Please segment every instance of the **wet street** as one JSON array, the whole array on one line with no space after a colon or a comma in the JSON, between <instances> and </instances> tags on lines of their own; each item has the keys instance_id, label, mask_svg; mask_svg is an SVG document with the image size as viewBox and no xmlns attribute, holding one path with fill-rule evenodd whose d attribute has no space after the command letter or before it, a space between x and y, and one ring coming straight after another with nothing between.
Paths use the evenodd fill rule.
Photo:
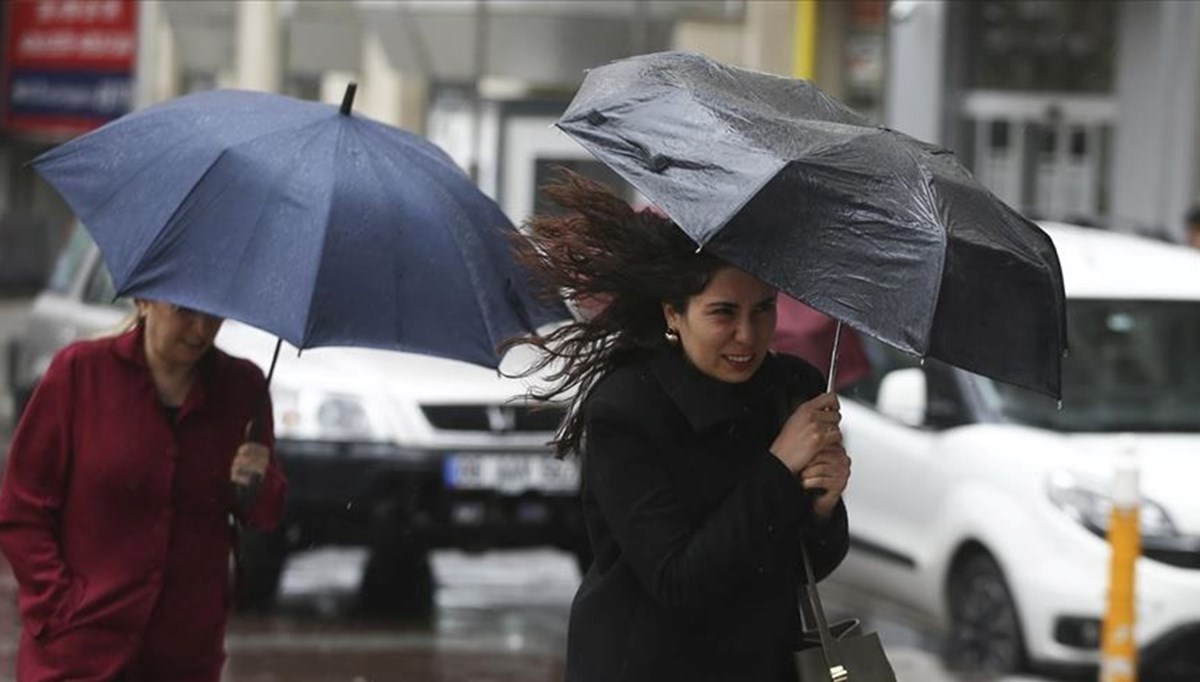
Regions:
<instances>
[{"instance_id":1,"label":"wet street","mask_svg":"<svg viewBox=\"0 0 1200 682\"><path fill-rule=\"evenodd\" d=\"M367 682L401 680L423 680L442 682L538 682L562 680L568 608L579 578L572 557L550 549L473 555L445 551L434 556L434 571L439 583L436 612L429 623L363 621L352 617L350 606L365 554L357 550L322 550L297 556L288 566L280 605L269 615L235 617L227 641L229 660L224 679L228 682ZM953 682L959 679L944 672L931 650L938 642L897 617L876 613L867 626L880 632L901 682ZM6 570L0 588L0 681L13 680L13 660L19 627L14 608L15 585Z\"/></svg>"},{"instance_id":2,"label":"wet street","mask_svg":"<svg viewBox=\"0 0 1200 682\"><path fill-rule=\"evenodd\" d=\"M572 557L548 549L472 556L446 551L434 556L433 567L439 586L436 611L430 623L360 622L348 614L365 554L357 550L324 550L300 556L291 562L284 579L284 597L274 616L237 618L229 635L230 663L227 678L232 681L404 680L489 681L562 679L567 609L579 578Z\"/></svg>"}]
</instances>

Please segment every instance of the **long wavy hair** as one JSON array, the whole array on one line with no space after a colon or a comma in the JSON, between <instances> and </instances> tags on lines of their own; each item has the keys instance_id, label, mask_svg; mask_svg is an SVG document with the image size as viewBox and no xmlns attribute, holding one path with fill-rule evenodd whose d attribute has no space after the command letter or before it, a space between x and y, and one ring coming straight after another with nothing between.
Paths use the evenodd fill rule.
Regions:
<instances>
[{"instance_id":1,"label":"long wavy hair","mask_svg":"<svg viewBox=\"0 0 1200 682\"><path fill-rule=\"evenodd\" d=\"M666 325L661 306L664 302L683 312L689 299L702 291L725 262L700 250L670 219L649 210L637 211L607 187L565 170L558 181L541 189L562 211L533 216L513 244L518 261L530 271L547 296L562 297L591 314L544 335L531 335L509 340L504 348L527 344L540 351L534 364L519 374L525 376L548 370L549 387L530 391L533 399L550 403L571 395L571 405L553 443L558 457L580 452L584 434L584 407L598 381L616 367L664 346Z\"/></svg>"}]
</instances>

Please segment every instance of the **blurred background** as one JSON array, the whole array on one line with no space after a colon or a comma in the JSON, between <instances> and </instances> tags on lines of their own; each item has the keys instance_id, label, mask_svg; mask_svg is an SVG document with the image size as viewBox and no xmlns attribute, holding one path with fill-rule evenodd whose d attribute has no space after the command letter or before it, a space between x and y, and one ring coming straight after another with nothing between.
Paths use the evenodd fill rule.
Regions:
<instances>
[{"instance_id":1,"label":"blurred background","mask_svg":"<svg viewBox=\"0 0 1200 682\"><path fill-rule=\"evenodd\" d=\"M47 147L131 109L199 90L230 86L338 102L348 80L361 83L357 111L424 134L448 150L517 222L535 209L537 185L556 163L604 176L584 151L550 129L589 67L632 54L671 49L696 50L733 65L806 78L887 126L953 149L985 184L1010 204L1034 218L1082 221L1182 240L1184 212L1200 191L1197 9L1191 2L1057 2L1049 0L983 0L964 2L665 0L421 2L281 0L270 2L66 0L7 3L3 134L0 143L0 288L29 290L41 284L70 223L66 207L23 165Z\"/></svg>"},{"instance_id":2,"label":"blurred background","mask_svg":"<svg viewBox=\"0 0 1200 682\"><path fill-rule=\"evenodd\" d=\"M216 88L248 88L337 103L350 80L360 84L354 111L422 134L440 144L516 224L542 208L536 191L560 165L618 186L635 202L634 192L553 126L589 67L634 54L674 49L700 52L727 63L810 80L879 123L953 150L989 189L1025 215L1170 243L1185 241L1187 209L1200 199L1200 2L1180 1L930 0L276 0L11 0L3 5L0 107L0 337L25 335L34 298L47 284L59 261L59 290L70 290L78 263L59 260L75 223L68 207L26 164L39 153L127 112L183 94ZM366 550L338 546L290 553L271 589L280 596L268 608L237 616L230 635L229 680L560 680L567 611L585 559L572 554L568 542L528 542L515 551L476 551L476 546L442 547L430 554L435 612L428 619L365 619L351 607ZM945 631L890 605L830 590L835 609L866 613L887 643L903 680L966 679L944 668ZM0 680L11 679L18 624L11 607L14 585L6 576L0 601ZM8 434L19 404L20 355L14 351L3 369L14 391L0 398L0 434ZM94 302L104 301L103 282L78 286ZM1073 671L1037 670L1036 675L1071 676ZM1095 662L1095 642L1081 659Z\"/></svg>"}]
</instances>

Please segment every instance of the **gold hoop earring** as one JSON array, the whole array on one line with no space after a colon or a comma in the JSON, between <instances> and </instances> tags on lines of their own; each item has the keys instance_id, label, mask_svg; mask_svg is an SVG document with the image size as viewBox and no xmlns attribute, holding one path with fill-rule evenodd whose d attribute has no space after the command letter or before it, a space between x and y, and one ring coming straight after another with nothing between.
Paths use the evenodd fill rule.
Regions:
<instances>
[{"instance_id":1,"label":"gold hoop earring","mask_svg":"<svg viewBox=\"0 0 1200 682\"><path fill-rule=\"evenodd\" d=\"M678 332L672 328L668 327L664 333L664 337L669 344L673 346L678 346L680 342L680 338Z\"/></svg>"}]
</instances>

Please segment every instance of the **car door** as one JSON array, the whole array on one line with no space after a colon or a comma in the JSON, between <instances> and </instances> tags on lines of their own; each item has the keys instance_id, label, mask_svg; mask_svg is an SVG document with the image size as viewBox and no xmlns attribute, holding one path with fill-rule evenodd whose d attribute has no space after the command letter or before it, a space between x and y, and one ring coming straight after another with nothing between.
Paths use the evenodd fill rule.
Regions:
<instances>
[{"instance_id":1,"label":"car door","mask_svg":"<svg viewBox=\"0 0 1200 682\"><path fill-rule=\"evenodd\" d=\"M922 364L915 358L868 340L872 374L843 393L843 427L847 450L853 460L852 477L845 497L850 512L851 554L838 577L860 589L915 606L928 604L929 571L936 563L934 537L949 475L941 448L943 430L967 422L967 413L952 367L932 361ZM881 394L894 393L896 380L914 379L914 372L921 377L911 388L922 390L926 410L906 418L880 403Z\"/></svg>"}]
</instances>

